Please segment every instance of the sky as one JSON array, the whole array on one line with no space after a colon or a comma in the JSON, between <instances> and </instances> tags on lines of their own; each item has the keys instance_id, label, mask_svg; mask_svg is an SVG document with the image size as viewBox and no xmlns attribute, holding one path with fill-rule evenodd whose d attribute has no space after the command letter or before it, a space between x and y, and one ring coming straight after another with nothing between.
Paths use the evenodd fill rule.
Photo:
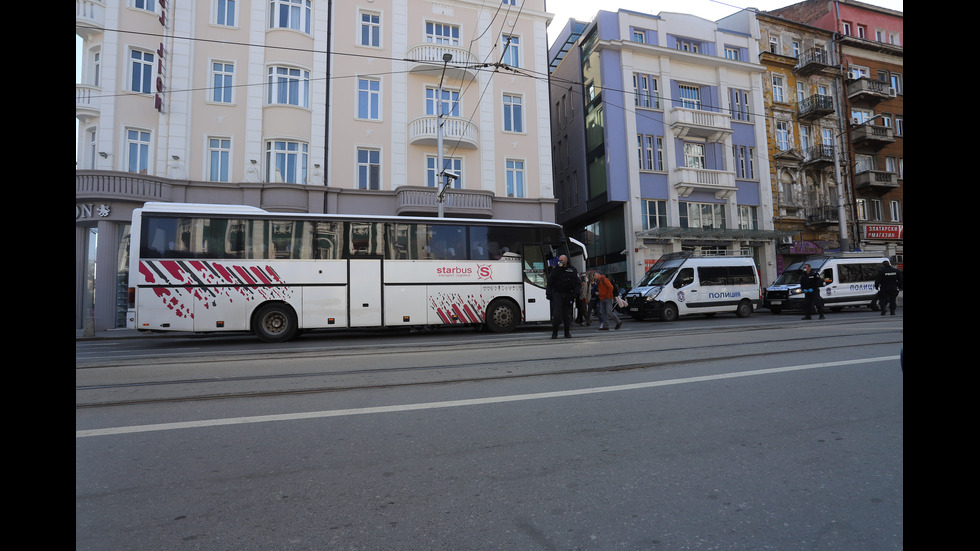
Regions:
<instances>
[{"instance_id":1,"label":"sky","mask_svg":"<svg viewBox=\"0 0 980 551\"><path fill-rule=\"evenodd\" d=\"M609 5L593 0L545 0L546 10L555 15L548 29L549 46L554 40L570 18L590 22L599 9L613 11L623 9L652 14L663 12L675 12L691 14L714 21L750 7L763 11L771 10L794 4L801 0L727 0L723 1L713 0L609 0ZM903 0L859 0L864 3L903 12Z\"/></svg>"}]
</instances>

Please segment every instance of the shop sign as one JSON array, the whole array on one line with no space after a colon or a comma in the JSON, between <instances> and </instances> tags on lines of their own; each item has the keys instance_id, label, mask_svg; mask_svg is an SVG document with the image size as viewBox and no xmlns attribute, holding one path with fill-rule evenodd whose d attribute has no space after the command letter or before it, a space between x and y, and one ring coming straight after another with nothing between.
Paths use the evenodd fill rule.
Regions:
<instances>
[{"instance_id":1,"label":"shop sign","mask_svg":"<svg viewBox=\"0 0 980 551\"><path fill-rule=\"evenodd\" d=\"M903 239L903 225L869 225L864 225L864 239L899 240Z\"/></svg>"},{"instance_id":2,"label":"shop sign","mask_svg":"<svg viewBox=\"0 0 980 551\"><path fill-rule=\"evenodd\" d=\"M101 203L103 204L75 204L76 214L76 221L83 220L92 219L96 217L104 218L110 216L111 208L109 204Z\"/></svg>"}]
</instances>

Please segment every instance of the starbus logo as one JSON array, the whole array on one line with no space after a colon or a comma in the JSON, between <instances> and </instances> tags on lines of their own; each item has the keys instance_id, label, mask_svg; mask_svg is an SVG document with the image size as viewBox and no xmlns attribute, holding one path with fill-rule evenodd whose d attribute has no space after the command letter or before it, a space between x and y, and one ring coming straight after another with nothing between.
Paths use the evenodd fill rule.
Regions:
<instances>
[{"instance_id":1,"label":"starbus logo","mask_svg":"<svg viewBox=\"0 0 980 551\"><path fill-rule=\"evenodd\" d=\"M478 264L475 269L469 266L441 266L436 269L436 275L444 277L457 277L464 278L476 275L478 280L492 280L492 265L486 264Z\"/></svg>"}]
</instances>

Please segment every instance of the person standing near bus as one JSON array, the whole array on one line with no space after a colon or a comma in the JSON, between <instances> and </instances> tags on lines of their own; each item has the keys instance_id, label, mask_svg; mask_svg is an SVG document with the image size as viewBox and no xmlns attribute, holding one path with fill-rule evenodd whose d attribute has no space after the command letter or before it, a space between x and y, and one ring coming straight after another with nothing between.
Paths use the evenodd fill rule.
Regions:
<instances>
[{"instance_id":1,"label":"person standing near bus","mask_svg":"<svg viewBox=\"0 0 980 551\"><path fill-rule=\"evenodd\" d=\"M577 311L576 324L581 325L591 326L590 302L591 294L591 285L587 272L580 274L580 289L576 303L577 307Z\"/></svg>"},{"instance_id":2,"label":"person standing near bus","mask_svg":"<svg viewBox=\"0 0 980 551\"><path fill-rule=\"evenodd\" d=\"M580 282L577 270L568 264L566 255L561 255L557 265L553 267L549 276L546 290L546 294L551 306L552 339L556 339L558 331L560 325L564 324L564 336L570 339L570 328L572 321L572 310L574 302L578 295Z\"/></svg>"},{"instance_id":3,"label":"person standing near bus","mask_svg":"<svg viewBox=\"0 0 980 551\"><path fill-rule=\"evenodd\" d=\"M902 272L890 265L889 261L885 260L878 272L874 285L875 289L879 291L879 305L882 317L886 314L886 306L890 311L891 315L895 315L898 293L903 289L903 277Z\"/></svg>"},{"instance_id":4,"label":"person standing near bus","mask_svg":"<svg viewBox=\"0 0 980 551\"><path fill-rule=\"evenodd\" d=\"M804 264L803 269L803 273L800 279L800 287L804 294L804 308L805 314L802 320L808 320L812 319L811 315L815 307L819 315L819 319L825 319L823 308L823 301L819 294L824 282L820 274L811 270L810 264Z\"/></svg>"},{"instance_id":5,"label":"person standing near bus","mask_svg":"<svg viewBox=\"0 0 980 551\"><path fill-rule=\"evenodd\" d=\"M622 322L616 314L614 310L614 306L613 302L615 294L615 287L612 281L601 273L597 271L595 276L598 290L599 308L600 330L608 330L611 320L615 320L615 329L620 329Z\"/></svg>"}]
</instances>

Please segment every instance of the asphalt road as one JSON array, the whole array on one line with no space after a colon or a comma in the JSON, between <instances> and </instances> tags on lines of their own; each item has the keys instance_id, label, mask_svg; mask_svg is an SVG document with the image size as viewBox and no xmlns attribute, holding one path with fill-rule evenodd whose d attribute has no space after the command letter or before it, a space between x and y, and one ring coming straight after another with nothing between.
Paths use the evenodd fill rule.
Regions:
<instances>
[{"instance_id":1,"label":"asphalt road","mask_svg":"<svg viewBox=\"0 0 980 551\"><path fill-rule=\"evenodd\" d=\"M406 333L313 334L275 348L244 337L99 340L76 344L76 549L398 550L573 549L824 549L903 549L903 423L902 318L851 310L806 323L791 315L688 319L671 324L628 321L619 332L576 327L573 339L550 340L547 328L529 328L504 336L465 331Z\"/></svg>"}]
</instances>

